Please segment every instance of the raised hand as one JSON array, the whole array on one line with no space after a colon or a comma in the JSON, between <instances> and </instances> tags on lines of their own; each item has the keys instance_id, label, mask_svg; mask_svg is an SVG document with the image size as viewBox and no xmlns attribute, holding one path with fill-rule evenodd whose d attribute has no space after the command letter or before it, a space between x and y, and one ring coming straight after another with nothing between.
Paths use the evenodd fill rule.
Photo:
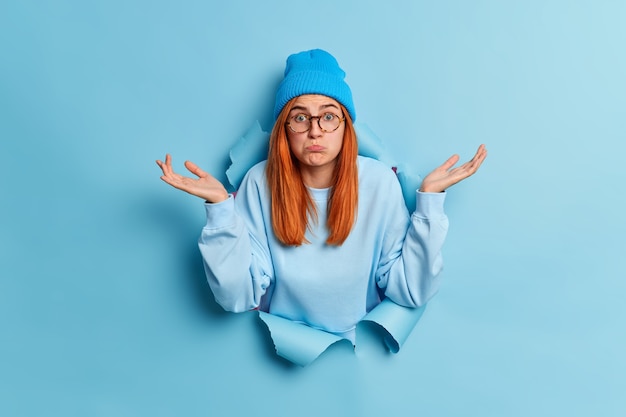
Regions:
<instances>
[{"instance_id":1,"label":"raised hand","mask_svg":"<svg viewBox=\"0 0 626 417\"><path fill-rule=\"evenodd\" d=\"M441 192L472 175L478 170L487 155L487 151L485 145L481 144L473 158L461 166L454 168L453 167L460 159L458 155L451 156L448 160L425 177L421 184L420 191L425 192Z\"/></svg>"},{"instance_id":2,"label":"raised hand","mask_svg":"<svg viewBox=\"0 0 626 417\"><path fill-rule=\"evenodd\" d=\"M203 199L210 203L217 203L228 199L228 193L222 183L190 161L185 161L185 166L190 172L198 177L197 179L183 176L174 172L172 168L170 155L166 154L165 162L158 160L156 162L163 172L163 174L160 178L165 182L176 188Z\"/></svg>"}]
</instances>

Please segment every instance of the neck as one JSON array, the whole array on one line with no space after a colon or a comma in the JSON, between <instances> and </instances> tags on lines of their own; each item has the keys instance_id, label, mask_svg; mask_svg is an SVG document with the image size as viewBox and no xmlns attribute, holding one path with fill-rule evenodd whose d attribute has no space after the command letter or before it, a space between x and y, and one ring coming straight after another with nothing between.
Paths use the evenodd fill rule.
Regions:
<instances>
[{"instance_id":1,"label":"neck","mask_svg":"<svg viewBox=\"0 0 626 417\"><path fill-rule=\"evenodd\" d=\"M301 173L304 184L309 187L313 188L322 189L331 187L333 184L333 180L335 164L330 164L322 166L316 167L304 166L306 167L301 166Z\"/></svg>"}]
</instances>

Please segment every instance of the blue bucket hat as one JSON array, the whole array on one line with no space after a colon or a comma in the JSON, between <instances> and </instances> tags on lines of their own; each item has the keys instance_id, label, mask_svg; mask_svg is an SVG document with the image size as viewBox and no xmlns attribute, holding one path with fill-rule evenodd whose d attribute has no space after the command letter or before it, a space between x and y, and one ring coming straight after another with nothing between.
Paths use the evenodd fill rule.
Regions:
<instances>
[{"instance_id":1,"label":"blue bucket hat","mask_svg":"<svg viewBox=\"0 0 626 417\"><path fill-rule=\"evenodd\" d=\"M345 74L334 57L326 51L319 49L314 49L293 54L288 57L283 79L277 90L274 111L275 120L289 100L304 94L320 94L335 99L346 108L352 120L355 121L356 115L350 88L344 79Z\"/></svg>"}]
</instances>

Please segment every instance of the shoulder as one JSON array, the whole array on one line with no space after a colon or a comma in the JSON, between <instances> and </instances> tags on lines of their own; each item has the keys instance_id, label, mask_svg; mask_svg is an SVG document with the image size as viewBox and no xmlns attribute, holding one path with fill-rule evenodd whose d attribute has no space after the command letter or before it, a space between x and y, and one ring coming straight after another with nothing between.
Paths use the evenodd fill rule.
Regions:
<instances>
[{"instance_id":1,"label":"shoulder","mask_svg":"<svg viewBox=\"0 0 626 417\"><path fill-rule=\"evenodd\" d=\"M256 177L260 176L264 176L265 168L267 161L265 160L258 163L251 167L248 171L248 175Z\"/></svg>"},{"instance_id":2,"label":"shoulder","mask_svg":"<svg viewBox=\"0 0 626 417\"><path fill-rule=\"evenodd\" d=\"M238 193L244 191L249 192L253 190L258 190L255 192L265 192L267 188L267 181L265 173L266 160L256 164L249 169L245 175L237 191Z\"/></svg>"},{"instance_id":3,"label":"shoulder","mask_svg":"<svg viewBox=\"0 0 626 417\"><path fill-rule=\"evenodd\" d=\"M359 173L358 175L359 187L359 198L365 200L372 198L380 200L381 194L385 196L384 200L388 205L390 201L401 201L404 205L401 186L398 178L392 167L382 162L372 158L359 156L357 161Z\"/></svg>"},{"instance_id":4,"label":"shoulder","mask_svg":"<svg viewBox=\"0 0 626 417\"><path fill-rule=\"evenodd\" d=\"M393 222L401 222L401 219L408 219L408 215L399 180L392 167L380 161L371 158L363 157L358 157L359 181L359 206L363 209L359 213L359 219L366 221L379 221L382 219L394 219Z\"/></svg>"},{"instance_id":5,"label":"shoulder","mask_svg":"<svg viewBox=\"0 0 626 417\"><path fill-rule=\"evenodd\" d=\"M243 183L250 182L258 183L261 182L265 182L265 171L266 161L261 161L250 168L246 174Z\"/></svg>"}]
</instances>

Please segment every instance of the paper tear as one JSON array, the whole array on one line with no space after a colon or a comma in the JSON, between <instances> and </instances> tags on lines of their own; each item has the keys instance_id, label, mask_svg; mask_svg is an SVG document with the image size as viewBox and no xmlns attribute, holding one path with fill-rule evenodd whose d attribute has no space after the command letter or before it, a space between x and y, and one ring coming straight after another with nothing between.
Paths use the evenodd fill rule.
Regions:
<instances>
[{"instance_id":1,"label":"paper tear","mask_svg":"<svg viewBox=\"0 0 626 417\"><path fill-rule=\"evenodd\" d=\"M268 327L277 354L295 364L304 367L310 364L332 345L342 341L351 343L348 339L281 317L260 311L259 316ZM385 333L384 342L390 352L398 353L424 312L425 306L417 308L410 308L401 306L386 298L359 322L372 322L379 326Z\"/></svg>"},{"instance_id":2,"label":"paper tear","mask_svg":"<svg viewBox=\"0 0 626 417\"><path fill-rule=\"evenodd\" d=\"M293 363L304 367L311 363L332 345L338 342L343 341L349 342L348 340L333 334L318 330L304 324L295 322L281 317L260 311L259 316L266 324L270 332L275 348L277 354Z\"/></svg>"},{"instance_id":3,"label":"paper tear","mask_svg":"<svg viewBox=\"0 0 626 417\"><path fill-rule=\"evenodd\" d=\"M332 345L344 341L351 343L348 339L292 321L282 317L259 311L259 317L267 325L278 355L300 366L307 366L316 359ZM397 353L405 342L423 314L425 307L415 308L403 307L386 298L360 321L371 322L381 327L386 334L383 341L391 353ZM266 159L269 146L269 134L263 130L257 120L236 143L229 153L231 164L225 173L233 190L237 190L248 170L257 163ZM421 183L421 177L401 164L396 164L392 158L387 154L382 142L366 124L355 124L359 145L359 155L379 160L395 170L399 180L409 213L415 211L416 191Z\"/></svg>"},{"instance_id":4,"label":"paper tear","mask_svg":"<svg viewBox=\"0 0 626 417\"><path fill-rule=\"evenodd\" d=\"M237 190L249 169L256 164L266 159L269 147L269 133L262 130L260 123L257 120L240 139L234 145L229 154L231 163L226 172L227 178L233 190Z\"/></svg>"},{"instance_id":5,"label":"paper tear","mask_svg":"<svg viewBox=\"0 0 626 417\"><path fill-rule=\"evenodd\" d=\"M355 123L354 128L358 139L358 154L367 157L374 158L391 166L395 165L394 161L387 155L383 143L380 139L366 124L360 123Z\"/></svg>"},{"instance_id":6,"label":"paper tear","mask_svg":"<svg viewBox=\"0 0 626 417\"><path fill-rule=\"evenodd\" d=\"M402 163L398 163L386 153L383 143L373 131L365 124L358 123L354 126L358 139L359 155L376 159L386 164L391 167L395 167L396 173L401 186L406 205L410 213L414 212L416 205L416 191L420 186L422 179L417 173L413 172Z\"/></svg>"},{"instance_id":7,"label":"paper tear","mask_svg":"<svg viewBox=\"0 0 626 417\"><path fill-rule=\"evenodd\" d=\"M404 344L420 319L426 307L425 305L417 308L412 308L401 306L388 299L385 299L361 320L375 323L379 325L387 334L384 340L387 347L392 353L398 353L400 349Z\"/></svg>"}]
</instances>

